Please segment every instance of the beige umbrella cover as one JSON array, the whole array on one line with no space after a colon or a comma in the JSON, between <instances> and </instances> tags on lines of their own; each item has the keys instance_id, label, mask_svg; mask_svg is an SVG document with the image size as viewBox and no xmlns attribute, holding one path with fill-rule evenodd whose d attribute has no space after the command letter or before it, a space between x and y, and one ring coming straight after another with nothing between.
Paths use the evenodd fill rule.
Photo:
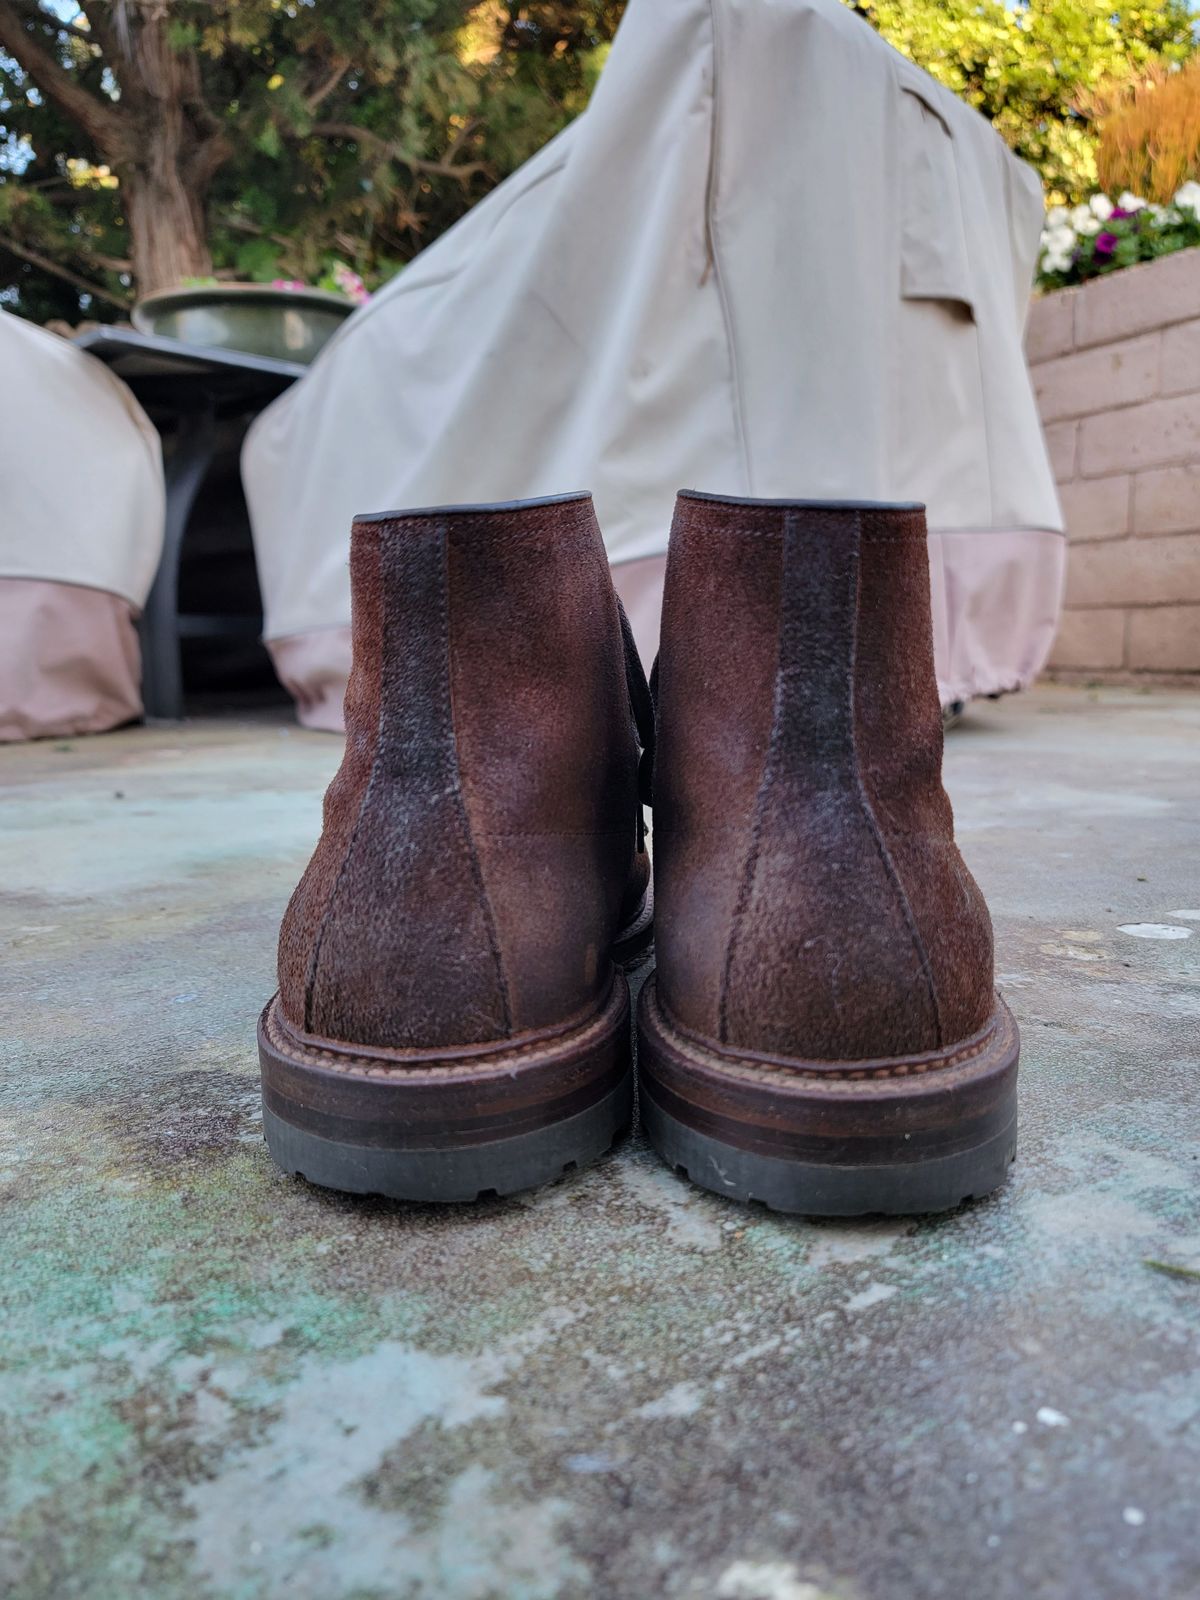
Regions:
<instances>
[{"instance_id":1,"label":"beige umbrella cover","mask_svg":"<svg viewBox=\"0 0 1200 1600\"><path fill-rule=\"evenodd\" d=\"M127 388L100 363L63 339L13 315L0 312L0 740L101 731L140 715L140 658L134 621L149 591L161 550L164 522L164 484L159 436Z\"/></svg>"},{"instance_id":2,"label":"beige umbrella cover","mask_svg":"<svg viewBox=\"0 0 1200 1600\"><path fill-rule=\"evenodd\" d=\"M926 500L929 508L938 674L945 701L1022 686L1045 662L1057 619L1064 557L1060 513L1023 354L1022 335L1042 213L1039 182L982 119L894 51L838 0L632 0L589 110L349 320L304 379L260 416L245 444L243 466L265 599L268 643L308 722L337 727L348 661L347 527L354 512L592 489L614 569L645 655L653 654L672 497L679 486L744 495Z\"/></svg>"}]
</instances>

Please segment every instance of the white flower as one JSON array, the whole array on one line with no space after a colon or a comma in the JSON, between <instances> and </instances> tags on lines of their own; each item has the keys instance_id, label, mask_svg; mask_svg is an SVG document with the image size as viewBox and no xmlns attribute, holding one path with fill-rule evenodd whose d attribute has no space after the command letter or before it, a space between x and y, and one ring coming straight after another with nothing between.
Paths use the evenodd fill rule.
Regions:
<instances>
[{"instance_id":1,"label":"white flower","mask_svg":"<svg viewBox=\"0 0 1200 1600\"><path fill-rule=\"evenodd\" d=\"M1135 195L1131 191L1127 190L1120 195L1118 202L1119 207L1128 212L1135 212L1144 208L1147 204L1145 200Z\"/></svg>"},{"instance_id":2,"label":"white flower","mask_svg":"<svg viewBox=\"0 0 1200 1600\"><path fill-rule=\"evenodd\" d=\"M1092 197L1089 203L1094 216L1102 222L1107 221L1115 208L1113 203L1105 194L1097 194Z\"/></svg>"},{"instance_id":3,"label":"white flower","mask_svg":"<svg viewBox=\"0 0 1200 1600\"><path fill-rule=\"evenodd\" d=\"M1047 229L1061 226L1067 222L1070 214L1067 208L1063 206L1056 206L1047 211L1045 221Z\"/></svg>"},{"instance_id":4,"label":"white flower","mask_svg":"<svg viewBox=\"0 0 1200 1600\"><path fill-rule=\"evenodd\" d=\"M1200 183L1195 180L1188 180L1176 192L1174 196L1174 204L1177 208L1188 209L1200 217Z\"/></svg>"},{"instance_id":5,"label":"white flower","mask_svg":"<svg viewBox=\"0 0 1200 1600\"><path fill-rule=\"evenodd\" d=\"M1088 205L1084 204L1075 207L1070 214L1070 221L1077 234L1081 236L1091 236L1099 231L1101 224Z\"/></svg>"},{"instance_id":6,"label":"white flower","mask_svg":"<svg viewBox=\"0 0 1200 1600\"><path fill-rule=\"evenodd\" d=\"M1180 224L1185 220L1180 212L1173 206L1164 206L1151 202L1146 208L1156 229L1166 229Z\"/></svg>"},{"instance_id":7,"label":"white flower","mask_svg":"<svg viewBox=\"0 0 1200 1600\"><path fill-rule=\"evenodd\" d=\"M1042 271L1052 273L1064 273L1070 270L1074 259L1070 252L1062 253L1047 250L1042 259Z\"/></svg>"},{"instance_id":8,"label":"white flower","mask_svg":"<svg viewBox=\"0 0 1200 1600\"><path fill-rule=\"evenodd\" d=\"M1047 272L1064 273L1072 267L1077 237L1074 229L1066 224L1046 228L1042 236L1042 270Z\"/></svg>"}]
</instances>

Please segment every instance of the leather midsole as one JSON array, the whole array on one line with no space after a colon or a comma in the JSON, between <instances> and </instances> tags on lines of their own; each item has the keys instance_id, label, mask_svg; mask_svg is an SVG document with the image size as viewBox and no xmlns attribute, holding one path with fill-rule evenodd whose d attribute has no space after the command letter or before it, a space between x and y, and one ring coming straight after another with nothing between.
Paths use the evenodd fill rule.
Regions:
<instances>
[{"instance_id":1,"label":"leather midsole","mask_svg":"<svg viewBox=\"0 0 1200 1600\"><path fill-rule=\"evenodd\" d=\"M963 1046L931 1055L924 1066L919 1057L907 1058L914 1068L904 1076L870 1072L887 1062L820 1063L821 1071L807 1076L799 1059L793 1072L775 1070L696 1043L674 1029L660 1008L652 979L643 990L639 1015L639 1071L641 1090L665 1114L710 1137L762 1155L845 1164L917 1160L971 1148L1000 1134L1015 1114L1019 1042L1015 1023L1000 997L987 1027ZM839 1076L827 1070L836 1064L845 1069Z\"/></svg>"},{"instance_id":2,"label":"leather midsole","mask_svg":"<svg viewBox=\"0 0 1200 1600\"><path fill-rule=\"evenodd\" d=\"M428 1149L501 1138L534 1130L577 1113L612 1091L631 1071L628 984L619 973L603 1009L572 1031L497 1054L493 1047L449 1062L430 1058L397 1062L394 1056L361 1050L349 1057L300 1046L278 1015L277 998L264 1011L258 1028L264 1102L273 1113L295 1126L328 1138L356 1144Z\"/></svg>"}]
</instances>

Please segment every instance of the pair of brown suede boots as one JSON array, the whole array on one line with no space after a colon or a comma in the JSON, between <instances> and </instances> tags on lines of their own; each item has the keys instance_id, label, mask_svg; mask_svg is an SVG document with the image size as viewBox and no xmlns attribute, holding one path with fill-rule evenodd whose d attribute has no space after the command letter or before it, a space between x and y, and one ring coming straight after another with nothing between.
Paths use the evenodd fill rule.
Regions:
<instances>
[{"instance_id":1,"label":"pair of brown suede boots","mask_svg":"<svg viewBox=\"0 0 1200 1600\"><path fill-rule=\"evenodd\" d=\"M942 726L934 674L924 513L920 506L747 500L682 493L671 532L656 691L652 699L614 589L589 495L358 518L352 532L353 655L344 761L326 796L323 837L282 921L278 992L260 1019L266 1141L280 1166L325 1187L424 1201L468 1200L537 1186L602 1154L632 1119L634 1083L628 976L657 942L657 969L642 986L638 1018L640 1114L652 1144L676 1170L721 1195L814 1216L945 1210L1000 1183L1015 1151L1018 1030L994 988L988 911L954 844L952 812L941 782ZM642 802L654 807L654 890L645 842Z\"/></svg>"}]
</instances>

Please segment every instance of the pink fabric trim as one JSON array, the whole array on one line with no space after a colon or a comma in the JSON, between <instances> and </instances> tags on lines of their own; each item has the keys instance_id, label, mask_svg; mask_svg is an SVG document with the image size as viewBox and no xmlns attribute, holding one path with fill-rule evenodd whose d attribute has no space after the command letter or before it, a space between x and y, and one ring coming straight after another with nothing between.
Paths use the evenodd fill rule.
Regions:
<instances>
[{"instance_id":1,"label":"pink fabric trim","mask_svg":"<svg viewBox=\"0 0 1200 1600\"><path fill-rule=\"evenodd\" d=\"M295 701L298 719L303 726L322 731L345 732L343 705L351 662L351 628L346 626L318 630L265 641L277 674Z\"/></svg>"},{"instance_id":2,"label":"pink fabric trim","mask_svg":"<svg viewBox=\"0 0 1200 1600\"><path fill-rule=\"evenodd\" d=\"M667 557L663 555L622 562L612 567L612 574L615 587L627 614L647 673L649 672L659 647L661 614Z\"/></svg>"},{"instance_id":3,"label":"pink fabric trim","mask_svg":"<svg viewBox=\"0 0 1200 1600\"><path fill-rule=\"evenodd\" d=\"M1067 540L1056 531L1030 530L940 530L929 533L932 605L936 668L942 704L1028 687L1045 665L1059 624L1066 567Z\"/></svg>"},{"instance_id":4,"label":"pink fabric trim","mask_svg":"<svg viewBox=\"0 0 1200 1600\"><path fill-rule=\"evenodd\" d=\"M142 716L140 652L131 604L122 597L103 590L39 579L1 577L0 582L0 740L7 741L102 732Z\"/></svg>"}]
</instances>

